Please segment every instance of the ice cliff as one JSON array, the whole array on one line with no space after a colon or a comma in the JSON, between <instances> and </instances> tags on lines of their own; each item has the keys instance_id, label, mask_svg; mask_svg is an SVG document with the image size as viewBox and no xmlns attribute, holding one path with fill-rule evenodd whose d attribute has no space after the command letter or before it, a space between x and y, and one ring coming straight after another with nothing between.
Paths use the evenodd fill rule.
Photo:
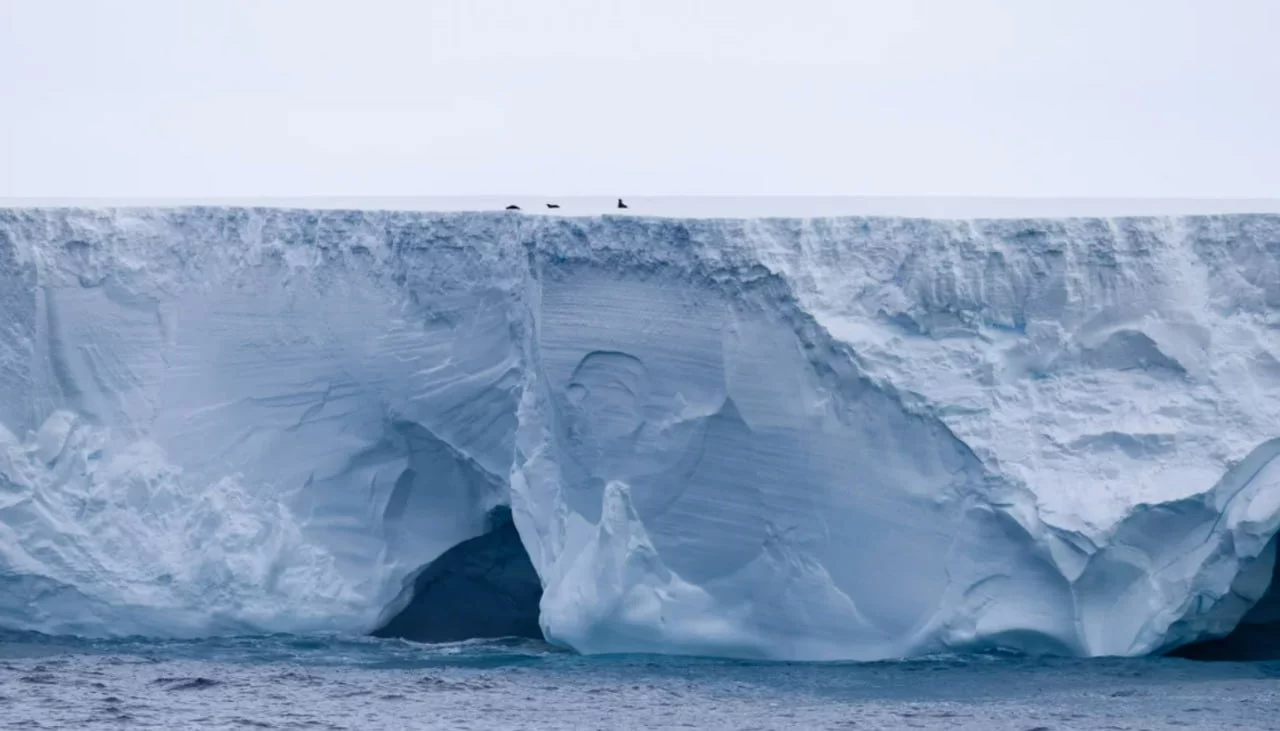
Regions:
<instances>
[{"instance_id":1,"label":"ice cliff","mask_svg":"<svg viewBox=\"0 0 1280 731\"><path fill-rule=\"evenodd\" d=\"M1151 653L1228 633L1269 586L1280 514L1280 216L966 221L872 218L709 220L192 208L188 210L0 210L0 627L97 635L372 629L413 574L451 548L483 533L491 509L506 504L541 581L540 627L549 639L584 652L651 651L794 659L872 659L990 648L1086 655Z\"/></svg>"}]
</instances>

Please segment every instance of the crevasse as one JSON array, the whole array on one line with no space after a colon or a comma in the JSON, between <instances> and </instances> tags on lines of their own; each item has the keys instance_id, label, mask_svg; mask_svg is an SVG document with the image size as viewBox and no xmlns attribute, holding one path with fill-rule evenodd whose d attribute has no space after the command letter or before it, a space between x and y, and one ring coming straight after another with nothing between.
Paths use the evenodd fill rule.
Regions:
<instances>
[{"instance_id":1,"label":"crevasse","mask_svg":"<svg viewBox=\"0 0 1280 731\"><path fill-rule=\"evenodd\" d=\"M1243 215L1176 218L957 221L875 218L711 220L195 208L0 211L0 583L0 626L94 635L370 629L416 569L483 530L490 509L506 503L543 586L540 623L548 639L584 652L651 651L792 659L877 659L989 647L1083 655L1152 653L1229 631L1268 587L1280 521L1280 336L1280 217Z\"/></svg>"}]
</instances>

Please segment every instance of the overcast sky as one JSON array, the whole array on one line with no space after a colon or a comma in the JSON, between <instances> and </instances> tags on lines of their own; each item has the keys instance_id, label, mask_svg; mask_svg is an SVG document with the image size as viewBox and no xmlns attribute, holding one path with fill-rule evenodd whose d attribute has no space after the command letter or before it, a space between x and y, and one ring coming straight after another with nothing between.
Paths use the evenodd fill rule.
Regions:
<instances>
[{"instance_id":1,"label":"overcast sky","mask_svg":"<svg viewBox=\"0 0 1280 731\"><path fill-rule=\"evenodd\" d=\"M1280 197L1280 2L1270 0L358 0L0 0L0 197L177 197L538 193L558 194L749 194Z\"/></svg>"}]
</instances>

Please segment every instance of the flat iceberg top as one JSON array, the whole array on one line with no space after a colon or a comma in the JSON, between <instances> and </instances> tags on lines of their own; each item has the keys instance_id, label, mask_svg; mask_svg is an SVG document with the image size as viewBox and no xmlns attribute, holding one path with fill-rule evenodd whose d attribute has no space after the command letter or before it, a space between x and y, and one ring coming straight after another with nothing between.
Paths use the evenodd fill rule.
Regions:
<instances>
[{"instance_id":1,"label":"flat iceberg top","mask_svg":"<svg viewBox=\"0 0 1280 731\"><path fill-rule=\"evenodd\" d=\"M617 197L589 196L557 196L343 197L182 199L0 199L0 208L168 208L221 207L323 210L450 212L503 211L507 205L517 204L525 215L576 216L625 215L688 218L769 218L900 217L945 219L1171 216L1280 213L1280 199L1068 198L833 196L622 196L628 207L625 211L616 207ZM547 207L548 202L561 206L555 210Z\"/></svg>"},{"instance_id":2,"label":"flat iceberg top","mask_svg":"<svg viewBox=\"0 0 1280 731\"><path fill-rule=\"evenodd\" d=\"M936 220L897 217L675 218L640 216L636 204L621 215L585 216L246 208L0 210L0 391L0 483L7 490L0 570L17 587L0 620L17 628L83 632L368 629L414 570L481 531L489 509L506 503L542 582L541 623L547 638L586 652L666 651L778 658L871 659L992 646L1083 655L1145 653L1228 631L1268 586L1280 508L1280 390L1280 215L1234 215Z\"/></svg>"}]
</instances>

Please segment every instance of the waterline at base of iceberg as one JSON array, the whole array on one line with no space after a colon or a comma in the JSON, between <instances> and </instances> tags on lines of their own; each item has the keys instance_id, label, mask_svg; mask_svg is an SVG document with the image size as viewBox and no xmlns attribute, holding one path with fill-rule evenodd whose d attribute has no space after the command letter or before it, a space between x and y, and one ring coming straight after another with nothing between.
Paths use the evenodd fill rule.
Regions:
<instances>
[{"instance_id":1,"label":"waterline at base of iceberg","mask_svg":"<svg viewBox=\"0 0 1280 731\"><path fill-rule=\"evenodd\" d=\"M170 728L312 725L343 729L456 728L475 724L479 712L487 726L526 728L832 728L1005 729L1139 727L1153 730L1271 728L1280 706L1275 693L1277 666L1269 663L1194 663L1170 658L1064 659L969 655L874 663L768 663L652 655L582 656L532 641L505 640L434 645L333 636L229 637L189 641L27 638L0 636L0 659L15 689L0 706L1 727Z\"/></svg>"}]
</instances>

